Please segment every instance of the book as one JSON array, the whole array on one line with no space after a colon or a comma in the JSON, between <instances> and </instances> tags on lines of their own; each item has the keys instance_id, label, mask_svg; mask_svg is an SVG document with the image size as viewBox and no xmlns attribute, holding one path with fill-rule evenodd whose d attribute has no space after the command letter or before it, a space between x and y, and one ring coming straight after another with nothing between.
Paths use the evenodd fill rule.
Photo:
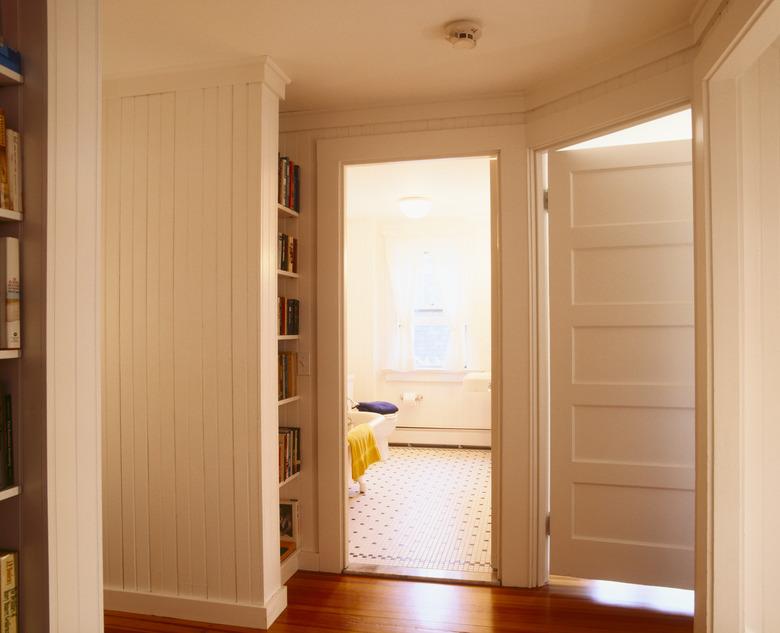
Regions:
<instances>
[{"instance_id":1,"label":"book","mask_svg":"<svg viewBox=\"0 0 780 633\"><path fill-rule=\"evenodd\" d=\"M297 395L297 352L286 351L278 353L278 394L279 400L285 400Z\"/></svg>"},{"instance_id":2,"label":"book","mask_svg":"<svg viewBox=\"0 0 780 633\"><path fill-rule=\"evenodd\" d=\"M4 551L0 553L0 633L18 633L18 628L17 553L15 552Z\"/></svg>"},{"instance_id":3,"label":"book","mask_svg":"<svg viewBox=\"0 0 780 633\"><path fill-rule=\"evenodd\" d=\"M0 207L7 209L11 209L12 205L10 197L10 188L8 164L6 123L5 112L0 109Z\"/></svg>"},{"instance_id":4,"label":"book","mask_svg":"<svg viewBox=\"0 0 780 633\"><path fill-rule=\"evenodd\" d=\"M299 335L299 308L300 302L296 299L286 299L285 302L286 309L285 318L285 333L291 335Z\"/></svg>"},{"instance_id":5,"label":"book","mask_svg":"<svg viewBox=\"0 0 780 633\"><path fill-rule=\"evenodd\" d=\"M7 349L19 349L21 345L20 324L20 281L19 258L19 239L11 237L1 237L0 242L0 348Z\"/></svg>"},{"instance_id":6,"label":"book","mask_svg":"<svg viewBox=\"0 0 780 633\"><path fill-rule=\"evenodd\" d=\"M14 467L14 452L11 395L7 393L3 399L2 419L0 417L0 490L13 485L15 480Z\"/></svg>"},{"instance_id":7,"label":"book","mask_svg":"<svg viewBox=\"0 0 780 633\"><path fill-rule=\"evenodd\" d=\"M10 204L9 209L20 213L23 211L22 198L22 176L21 139L20 135L17 131L10 129L6 129L6 136Z\"/></svg>"}]
</instances>

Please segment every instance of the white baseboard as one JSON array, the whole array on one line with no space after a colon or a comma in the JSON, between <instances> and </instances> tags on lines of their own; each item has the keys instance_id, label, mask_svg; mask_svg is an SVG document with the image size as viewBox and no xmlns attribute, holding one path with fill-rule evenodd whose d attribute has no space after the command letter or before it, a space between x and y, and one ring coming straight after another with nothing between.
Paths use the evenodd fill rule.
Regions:
<instances>
[{"instance_id":1,"label":"white baseboard","mask_svg":"<svg viewBox=\"0 0 780 633\"><path fill-rule=\"evenodd\" d=\"M287 605L287 587L281 586L268 601L265 605L258 605L221 602L189 597L104 589L104 609L144 615L150 615L215 624L253 628L268 629L284 610Z\"/></svg>"},{"instance_id":2,"label":"white baseboard","mask_svg":"<svg viewBox=\"0 0 780 633\"><path fill-rule=\"evenodd\" d=\"M319 553L311 551L301 550L299 554L298 567L300 570L315 571L315 572L320 571L319 560Z\"/></svg>"},{"instance_id":3,"label":"white baseboard","mask_svg":"<svg viewBox=\"0 0 780 633\"><path fill-rule=\"evenodd\" d=\"M390 444L422 444L452 446L466 446L491 447L491 431L487 429L441 429L404 427L396 429L390 437Z\"/></svg>"}]
</instances>

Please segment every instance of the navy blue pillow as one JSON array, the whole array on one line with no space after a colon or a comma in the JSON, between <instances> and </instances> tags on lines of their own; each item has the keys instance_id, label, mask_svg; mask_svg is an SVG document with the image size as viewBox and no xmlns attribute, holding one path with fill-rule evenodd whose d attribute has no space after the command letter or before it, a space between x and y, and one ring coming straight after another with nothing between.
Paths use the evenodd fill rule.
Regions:
<instances>
[{"instance_id":1,"label":"navy blue pillow","mask_svg":"<svg viewBox=\"0 0 780 633\"><path fill-rule=\"evenodd\" d=\"M390 402L378 401L371 402L358 402L355 408L364 412L371 412L384 415L387 415L395 413L399 410L397 406Z\"/></svg>"}]
</instances>

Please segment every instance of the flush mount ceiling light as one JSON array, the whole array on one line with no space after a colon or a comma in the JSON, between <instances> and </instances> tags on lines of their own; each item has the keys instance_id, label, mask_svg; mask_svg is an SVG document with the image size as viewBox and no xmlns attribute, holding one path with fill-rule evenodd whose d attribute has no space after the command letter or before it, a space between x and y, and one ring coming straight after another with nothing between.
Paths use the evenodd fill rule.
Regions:
<instances>
[{"instance_id":1,"label":"flush mount ceiling light","mask_svg":"<svg viewBox=\"0 0 780 633\"><path fill-rule=\"evenodd\" d=\"M477 41L481 36L482 32L480 25L473 21L469 20L459 20L447 24L444 29L446 39L452 44L454 48L463 49L472 49L476 47Z\"/></svg>"},{"instance_id":2,"label":"flush mount ceiling light","mask_svg":"<svg viewBox=\"0 0 780 633\"><path fill-rule=\"evenodd\" d=\"M399 198L399 208L402 213L409 218L418 219L425 217L431 211L432 205L431 199L423 196L411 196L407 197Z\"/></svg>"}]
</instances>

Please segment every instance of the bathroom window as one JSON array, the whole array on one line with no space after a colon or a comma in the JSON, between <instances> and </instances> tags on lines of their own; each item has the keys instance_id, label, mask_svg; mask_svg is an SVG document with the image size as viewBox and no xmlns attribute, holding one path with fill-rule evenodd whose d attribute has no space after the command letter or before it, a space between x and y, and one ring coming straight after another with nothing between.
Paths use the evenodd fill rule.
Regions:
<instances>
[{"instance_id":1,"label":"bathroom window","mask_svg":"<svg viewBox=\"0 0 780 633\"><path fill-rule=\"evenodd\" d=\"M444 290L436 266L436 262L431 252L424 252L417 273L418 282L415 286L415 297L413 319L413 363L415 369L442 369L446 367L451 339L451 328L444 306L443 296Z\"/></svg>"}]
</instances>

